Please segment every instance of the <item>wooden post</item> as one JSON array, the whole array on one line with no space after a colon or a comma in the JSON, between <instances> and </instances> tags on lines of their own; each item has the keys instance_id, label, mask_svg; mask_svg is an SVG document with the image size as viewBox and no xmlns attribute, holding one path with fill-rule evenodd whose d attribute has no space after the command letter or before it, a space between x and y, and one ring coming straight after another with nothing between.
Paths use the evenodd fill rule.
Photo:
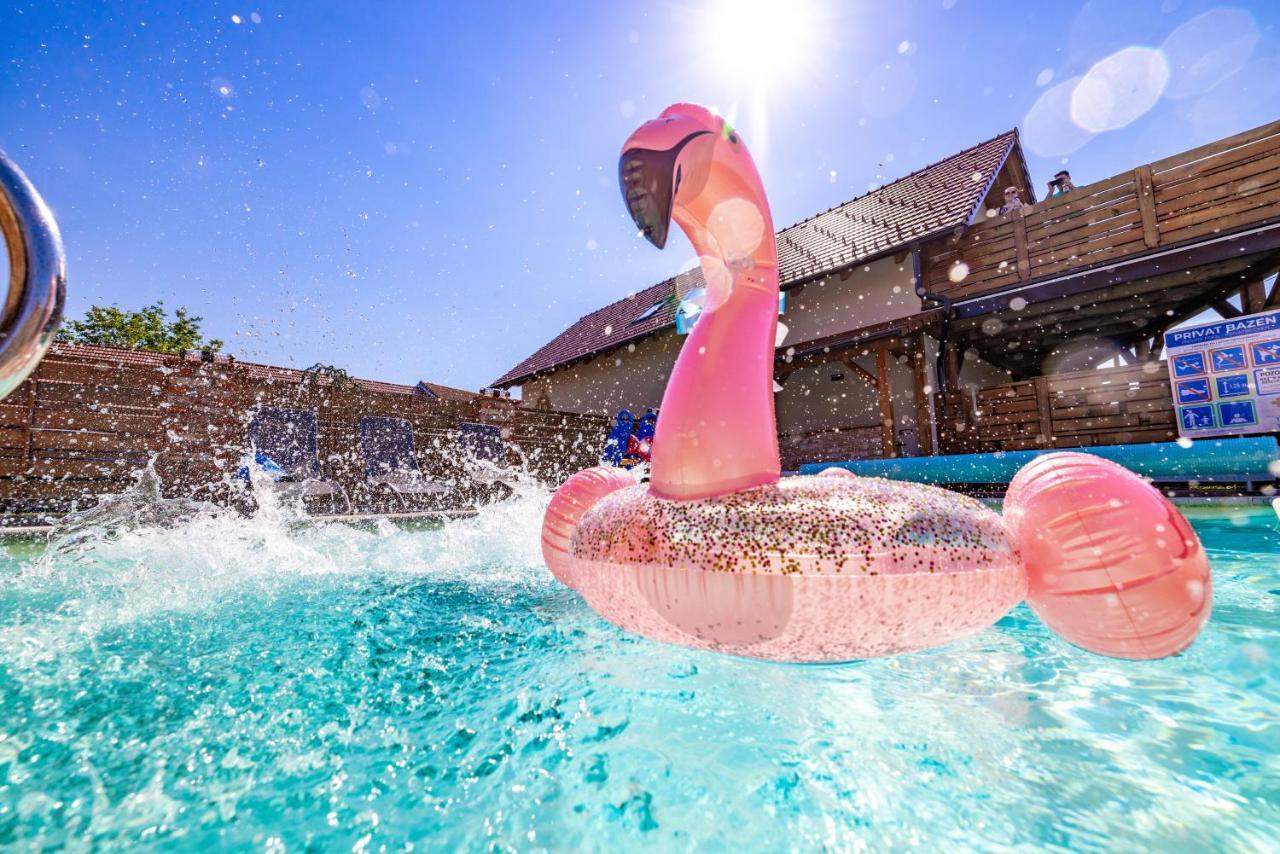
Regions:
<instances>
[{"instance_id":1,"label":"wooden post","mask_svg":"<svg viewBox=\"0 0 1280 854\"><path fill-rule=\"evenodd\" d=\"M1039 421L1039 427L1041 432L1040 441L1044 446L1052 447L1054 442L1054 434L1052 420L1051 402L1048 389L1047 377L1042 375L1034 378L1034 383Z\"/></svg>"},{"instance_id":2,"label":"wooden post","mask_svg":"<svg viewBox=\"0 0 1280 854\"><path fill-rule=\"evenodd\" d=\"M930 405L930 394L927 390L926 349L923 334L913 337L912 358L914 372L917 430L921 455L931 455L935 453L933 445L933 422Z\"/></svg>"},{"instance_id":3,"label":"wooden post","mask_svg":"<svg viewBox=\"0 0 1280 854\"><path fill-rule=\"evenodd\" d=\"M888 349L881 348L876 351L876 361L881 423L882 451L885 458L896 457L895 429L889 372L888 367Z\"/></svg>"},{"instance_id":4,"label":"wooden post","mask_svg":"<svg viewBox=\"0 0 1280 854\"><path fill-rule=\"evenodd\" d=\"M1260 278L1246 285L1241 294L1242 303L1246 313L1256 313L1266 310L1267 298L1264 282Z\"/></svg>"},{"instance_id":5,"label":"wooden post","mask_svg":"<svg viewBox=\"0 0 1280 854\"><path fill-rule=\"evenodd\" d=\"M1139 362L1146 362L1151 360L1151 340L1143 338L1139 340L1135 345L1135 354Z\"/></svg>"},{"instance_id":6,"label":"wooden post","mask_svg":"<svg viewBox=\"0 0 1280 854\"><path fill-rule=\"evenodd\" d=\"M1134 169L1135 188L1143 229L1144 244L1151 249L1160 243L1155 206L1152 173L1150 165L1144 165Z\"/></svg>"},{"instance_id":7,"label":"wooden post","mask_svg":"<svg viewBox=\"0 0 1280 854\"><path fill-rule=\"evenodd\" d=\"M1013 213L1013 226L1016 255L1016 265L1020 281L1027 281L1030 276L1030 268L1025 219L1025 213L1029 206L1024 206Z\"/></svg>"},{"instance_id":8,"label":"wooden post","mask_svg":"<svg viewBox=\"0 0 1280 854\"><path fill-rule=\"evenodd\" d=\"M954 342L949 342L946 349L944 364L944 368L946 379L945 386L948 393L959 392L959 378L961 370L960 361L961 356Z\"/></svg>"}]
</instances>

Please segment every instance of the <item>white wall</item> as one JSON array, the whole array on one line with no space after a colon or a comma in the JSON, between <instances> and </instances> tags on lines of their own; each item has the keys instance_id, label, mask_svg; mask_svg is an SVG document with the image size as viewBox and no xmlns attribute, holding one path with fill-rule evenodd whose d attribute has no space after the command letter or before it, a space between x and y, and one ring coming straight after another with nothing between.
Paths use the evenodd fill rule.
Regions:
<instances>
[{"instance_id":1,"label":"white wall","mask_svg":"<svg viewBox=\"0 0 1280 854\"><path fill-rule=\"evenodd\" d=\"M645 339L528 381L522 387L522 397L526 405L536 408L545 398L551 409L574 412L599 414L611 417L624 407L638 414L650 407L656 409L660 404L667 380L684 337L677 336L673 328Z\"/></svg>"},{"instance_id":2,"label":"white wall","mask_svg":"<svg viewBox=\"0 0 1280 854\"><path fill-rule=\"evenodd\" d=\"M552 409L612 416L622 407L638 413L659 406L666 382L684 339L671 330L526 382L521 389L525 405L537 407L544 399ZM920 312L922 304L914 292L910 256L898 263L888 258L855 268L844 281L837 275L788 291L787 313L780 319L789 329L783 347ZM836 364L795 371L775 400L781 432L809 432L837 427L878 425L880 421L878 395L848 369ZM910 364L890 364L896 423L905 447L917 449L914 377ZM876 373L874 353L856 360L872 375ZM830 374L844 371L844 381L832 384Z\"/></svg>"},{"instance_id":3,"label":"white wall","mask_svg":"<svg viewBox=\"0 0 1280 854\"><path fill-rule=\"evenodd\" d=\"M782 391L774 395L779 433L803 433L837 428L878 426L881 421L878 392L854 371L839 362L799 368L788 378ZM891 357L888 364L895 429L904 453L910 455L919 454L913 367L905 357ZM875 354L871 353L851 359L873 377L877 374ZM843 374L843 379L836 381L831 377Z\"/></svg>"},{"instance_id":4,"label":"white wall","mask_svg":"<svg viewBox=\"0 0 1280 854\"><path fill-rule=\"evenodd\" d=\"M1008 372L980 358L976 350L971 348L963 351L960 374L960 384L962 388L967 389L972 388L977 389L1009 383L1013 380Z\"/></svg>"},{"instance_id":5,"label":"white wall","mask_svg":"<svg viewBox=\"0 0 1280 854\"><path fill-rule=\"evenodd\" d=\"M901 263L888 258L855 267L844 281L839 274L791 289L787 293L787 311L782 320L790 330L785 343L798 343L853 329L912 315L922 310L921 300L915 295L911 260L908 255Z\"/></svg>"}]
</instances>

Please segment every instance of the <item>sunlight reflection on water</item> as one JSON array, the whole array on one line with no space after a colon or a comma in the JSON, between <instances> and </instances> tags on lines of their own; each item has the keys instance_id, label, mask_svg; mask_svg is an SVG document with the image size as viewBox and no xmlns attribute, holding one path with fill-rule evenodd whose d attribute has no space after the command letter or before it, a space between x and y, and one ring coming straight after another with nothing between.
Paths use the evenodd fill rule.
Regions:
<instances>
[{"instance_id":1,"label":"sunlight reflection on water","mask_svg":"<svg viewBox=\"0 0 1280 854\"><path fill-rule=\"evenodd\" d=\"M965 846L1259 850L1275 837L1280 658L1275 519L1232 511L1196 519L1214 562L1216 593L1213 621L1187 655L1143 665L1104 659L1066 647L1021 606L990 630L941 650L831 668L772 665L662 646L622 634L601 621L542 568L536 546L545 495L530 491L468 520L424 530L303 525L286 514L246 520L209 512L169 529L141 528L51 551L13 546L0 568L0 845L209 846L287 845L481 847L733 848L902 847L933 840Z\"/></svg>"}]
</instances>

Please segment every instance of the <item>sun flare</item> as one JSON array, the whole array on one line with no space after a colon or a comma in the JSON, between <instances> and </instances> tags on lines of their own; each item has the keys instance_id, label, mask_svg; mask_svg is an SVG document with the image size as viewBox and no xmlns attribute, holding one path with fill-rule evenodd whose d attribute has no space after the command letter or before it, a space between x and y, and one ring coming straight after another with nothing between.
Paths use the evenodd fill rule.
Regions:
<instances>
[{"instance_id":1,"label":"sun flare","mask_svg":"<svg viewBox=\"0 0 1280 854\"><path fill-rule=\"evenodd\" d=\"M721 0L706 10L702 38L707 48L706 55L718 83L744 84L772 91L795 79L812 57L819 35L813 3L778 3L765 0Z\"/></svg>"},{"instance_id":2,"label":"sun flare","mask_svg":"<svg viewBox=\"0 0 1280 854\"><path fill-rule=\"evenodd\" d=\"M719 0L698 12L699 24L695 29L706 80L725 100L718 106L730 122L737 124L740 111L748 117L744 129L752 139L754 152L758 163L768 161L770 115L774 108L797 93L806 79L814 79L824 37L822 16L814 0L801 0L787 4L756 0Z\"/></svg>"}]
</instances>

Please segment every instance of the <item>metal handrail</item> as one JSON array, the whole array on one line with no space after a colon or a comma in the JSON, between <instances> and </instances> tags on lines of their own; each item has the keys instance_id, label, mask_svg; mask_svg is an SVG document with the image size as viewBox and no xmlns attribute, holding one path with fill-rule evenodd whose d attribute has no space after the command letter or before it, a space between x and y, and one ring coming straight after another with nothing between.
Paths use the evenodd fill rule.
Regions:
<instances>
[{"instance_id":1,"label":"metal handrail","mask_svg":"<svg viewBox=\"0 0 1280 854\"><path fill-rule=\"evenodd\" d=\"M9 252L9 287L0 318L0 400L4 399L30 375L54 340L63 316L66 284L65 260L60 233L52 213L26 175L0 150L0 231Z\"/></svg>"}]
</instances>

